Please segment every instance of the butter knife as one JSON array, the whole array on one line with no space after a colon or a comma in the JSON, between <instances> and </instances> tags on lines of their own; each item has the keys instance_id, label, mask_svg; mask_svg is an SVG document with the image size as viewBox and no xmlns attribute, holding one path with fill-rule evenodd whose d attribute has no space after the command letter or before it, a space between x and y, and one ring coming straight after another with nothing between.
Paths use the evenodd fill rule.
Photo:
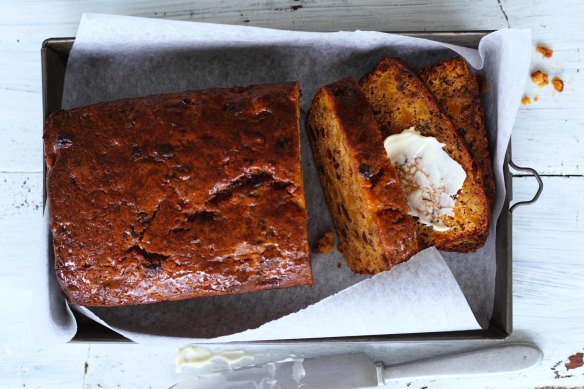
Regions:
<instances>
[{"instance_id":1,"label":"butter knife","mask_svg":"<svg viewBox=\"0 0 584 389\"><path fill-rule=\"evenodd\" d=\"M220 388L241 389L286 389L290 388L319 389L333 388L338 389L377 387L383 385L389 380L408 378L456 377L498 374L523 371L539 364L543 355L537 347L527 344L505 344L503 345L386 366L379 362L375 363L365 354L359 353L304 359L287 359L282 361L238 369L202 375L174 385L171 389L216 389Z\"/></svg>"}]
</instances>

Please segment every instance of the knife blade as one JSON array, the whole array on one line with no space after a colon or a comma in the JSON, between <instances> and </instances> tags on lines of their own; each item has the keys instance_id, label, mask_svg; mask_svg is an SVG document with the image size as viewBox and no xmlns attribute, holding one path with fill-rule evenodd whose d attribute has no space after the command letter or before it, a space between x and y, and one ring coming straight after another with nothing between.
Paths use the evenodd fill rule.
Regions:
<instances>
[{"instance_id":1,"label":"knife blade","mask_svg":"<svg viewBox=\"0 0 584 389\"><path fill-rule=\"evenodd\" d=\"M240 389L293 389L297 388L310 389L323 389L330 388L341 389L374 387L385 384L387 380L407 378L429 378L455 376L457 377L478 375L499 374L526 370L540 363L543 355L537 347L527 344L506 344L497 346L387 366L380 363L374 363L366 354L358 353L306 359L289 359L272 363L202 375L174 385L171 389L215 389L219 388Z\"/></svg>"}]
</instances>

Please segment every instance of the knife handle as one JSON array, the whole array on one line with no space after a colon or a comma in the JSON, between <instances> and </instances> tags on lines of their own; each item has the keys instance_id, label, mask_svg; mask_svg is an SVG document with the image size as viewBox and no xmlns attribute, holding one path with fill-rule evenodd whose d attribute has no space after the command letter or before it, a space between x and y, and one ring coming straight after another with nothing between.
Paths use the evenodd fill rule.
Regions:
<instances>
[{"instance_id":1,"label":"knife handle","mask_svg":"<svg viewBox=\"0 0 584 389\"><path fill-rule=\"evenodd\" d=\"M454 377L496 374L521 371L537 365L541 362L543 355L540 349L533 345L527 344L508 344L498 346L420 360L382 367L383 384L387 380L406 378L426 378L456 376Z\"/></svg>"}]
</instances>

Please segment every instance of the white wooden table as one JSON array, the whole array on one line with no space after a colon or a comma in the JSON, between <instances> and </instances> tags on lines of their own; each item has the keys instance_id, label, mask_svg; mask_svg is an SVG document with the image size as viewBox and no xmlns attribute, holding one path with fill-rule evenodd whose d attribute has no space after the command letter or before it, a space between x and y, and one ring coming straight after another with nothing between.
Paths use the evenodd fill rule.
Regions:
<instances>
[{"instance_id":1,"label":"white wooden table","mask_svg":"<svg viewBox=\"0 0 584 389\"><path fill-rule=\"evenodd\" d=\"M538 53L533 52L533 67L561 76L565 83L565 91L560 94L528 84L527 95L540 97L538 102L520 109L513 135L513 158L517 164L536 168L543 176L545 189L538 204L514 212L513 251L514 334L507 341L532 341L544 350L545 358L539 367L526 373L487 378L395 382L391 388L529 388L551 386L573 387L584 384L584 367L566 370L569 355L584 351L584 108L584 7L582 1L498 0L485 1L457 0L434 2L328 0L270 1L205 0L197 1L132 1L2 0L0 19L0 262L0 342L0 388L166 388L194 372L175 373L174 366L175 348L152 348L130 344L70 344L40 348L31 343L27 330L29 314L25 308L33 297L27 273L39 251L31 237L40 232L42 207L42 170L41 147L42 121L40 47L44 38L74 36L82 12L94 12L308 30L347 30L424 31L489 30L509 27L532 28L534 43L545 43L555 51L552 58L544 61ZM363 351L378 359L393 362L485 345L483 341L466 341L417 344L354 344L247 347L248 352L256 353L258 361L267 361L295 354L314 355ZM514 199L529 199L535 190L535 181L530 177L514 176Z\"/></svg>"}]
</instances>

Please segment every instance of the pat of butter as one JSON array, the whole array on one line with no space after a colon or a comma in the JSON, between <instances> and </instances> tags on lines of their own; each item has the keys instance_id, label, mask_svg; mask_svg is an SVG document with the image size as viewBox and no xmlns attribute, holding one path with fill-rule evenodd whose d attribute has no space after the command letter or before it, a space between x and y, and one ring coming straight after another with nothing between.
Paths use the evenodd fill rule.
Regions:
<instances>
[{"instance_id":1,"label":"pat of butter","mask_svg":"<svg viewBox=\"0 0 584 389\"><path fill-rule=\"evenodd\" d=\"M230 368L242 361L248 362L254 358L252 354L248 354L243 350L228 350L217 353L213 353L210 349L191 345L187 345L187 346L180 348L177 356L175 360L176 368L176 372L181 372L184 367L195 368L199 369L208 367L215 364L226 365Z\"/></svg>"},{"instance_id":2,"label":"pat of butter","mask_svg":"<svg viewBox=\"0 0 584 389\"><path fill-rule=\"evenodd\" d=\"M406 194L409 207L409 214L418 218L420 223L430 226L437 231L446 231L450 229L443 222L446 216L454 216L455 197L462 187L466 177L464 169L443 150L444 144L440 143L436 138L423 136L412 126L398 134L387 137L384 142L385 149L390 160L397 170L403 188Z\"/></svg>"}]
</instances>

